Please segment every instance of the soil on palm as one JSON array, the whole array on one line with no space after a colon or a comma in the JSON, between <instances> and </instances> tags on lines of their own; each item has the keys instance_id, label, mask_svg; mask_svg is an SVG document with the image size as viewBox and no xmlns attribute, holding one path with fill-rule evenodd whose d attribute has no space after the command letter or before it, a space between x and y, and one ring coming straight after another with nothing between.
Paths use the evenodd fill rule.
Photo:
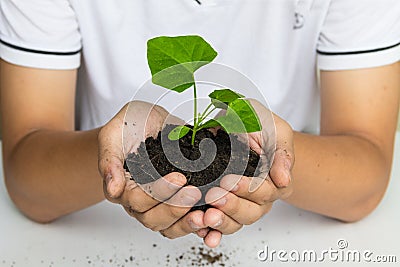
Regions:
<instances>
[{"instance_id":1,"label":"soil on palm","mask_svg":"<svg viewBox=\"0 0 400 267\"><path fill-rule=\"evenodd\" d=\"M200 188L203 197L191 210L197 209L206 210L209 206L205 203L204 198L205 194L211 187L218 186L221 178L228 174L237 174L251 177L259 175L257 165L260 159L259 155L250 149L243 142L239 141L236 135L228 134L222 130L218 130L215 135L207 129L200 130L196 135L194 145L192 146L190 133L178 140L169 140L168 135L170 131L176 127L176 125L167 125L164 129L158 133L157 138L150 137L140 144L137 153L132 153L128 155L125 163L125 168L131 173L131 179L140 184L146 184L154 181L172 172L181 172L187 179L187 185L192 185Z\"/></svg>"}]
</instances>

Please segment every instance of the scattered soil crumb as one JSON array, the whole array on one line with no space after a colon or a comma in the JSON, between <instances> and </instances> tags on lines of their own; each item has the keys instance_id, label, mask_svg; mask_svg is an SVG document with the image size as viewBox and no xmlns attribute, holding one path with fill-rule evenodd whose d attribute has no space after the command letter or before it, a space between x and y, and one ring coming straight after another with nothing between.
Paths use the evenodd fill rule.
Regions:
<instances>
[{"instance_id":1,"label":"scattered soil crumb","mask_svg":"<svg viewBox=\"0 0 400 267\"><path fill-rule=\"evenodd\" d=\"M210 249L202 247L196 247L192 246L189 250L176 257L175 259L177 266L222 266L220 267L228 266L229 256L220 252ZM167 255L167 259L168 257L170 255Z\"/></svg>"}]
</instances>

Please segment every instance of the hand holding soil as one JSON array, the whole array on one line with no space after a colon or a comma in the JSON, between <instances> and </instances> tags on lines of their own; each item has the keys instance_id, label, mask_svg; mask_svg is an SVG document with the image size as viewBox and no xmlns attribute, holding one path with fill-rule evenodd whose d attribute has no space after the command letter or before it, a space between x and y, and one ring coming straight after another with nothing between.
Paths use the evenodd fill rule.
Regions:
<instances>
[{"instance_id":1,"label":"hand holding soil","mask_svg":"<svg viewBox=\"0 0 400 267\"><path fill-rule=\"evenodd\" d=\"M161 107L140 101L133 101L128 104L108 123L102 129L99 134L99 169L104 179L104 190L106 198L110 201L122 205L129 215L137 219L145 226L155 231L165 230L172 225L177 229L189 229L194 232L188 223L193 220L189 217L197 214L188 215L181 219L201 197L201 193L197 188L188 186L181 188L187 182L185 177L179 173L170 173L158 180L140 186L128 176L124 169L124 160L127 154L134 152L145 138L156 135L162 128L165 123L182 123L182 121L171 115ZM121 132L128 134L132 138L126 139L122 138ZM176 204L159 203L167 199ZM193 219L198 221L198 217Z\"/></svg>"},{"instance_id":2,"label":"hand holding soil","mask_svg":"<svg viewBox=\"0 0 400 267\"><path fill-rule=\"evenodd\" d=\"M218 246L223 234L231 234L241 229L243 225L249 225L257 221L270 210L274 201L278 199L285 199L292 193L291 170L294 163L293 138L293 131L287 123L274 114L274 120L276 127L276 146L273 163L269 172L263 172L257 177L248 177L240 175L228 175L223 178L220 183L220 187L215 187L209 190L205 199L214 208L210 208L205 212L204 219L204 224L211 229L204 239L205 244L210 247L214 247ZM247 134L251 149L260 154L262 162L268 156L267 153L271 153L271 148L267 146L268 141L264 139L269 137L259 132ZM270 112L270 111L257 101L252 100L250 101L257 113L263 126L271 125L269 116L264 116Z\"/></svg>"}]
</instances>

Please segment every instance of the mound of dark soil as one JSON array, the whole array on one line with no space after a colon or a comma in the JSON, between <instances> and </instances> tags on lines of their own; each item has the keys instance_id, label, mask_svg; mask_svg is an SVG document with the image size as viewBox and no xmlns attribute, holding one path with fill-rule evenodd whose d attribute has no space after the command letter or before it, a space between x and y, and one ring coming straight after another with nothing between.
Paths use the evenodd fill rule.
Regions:
<instances>
[{"instance_id":1,"label":"mound of dark soil","mask_svg":"<svg viewBox=\"0 0 400 267\"><path fill-rule=\"evenodd\" d=\"M219 185L219 179L228 174L237 174L251 177L259 175L256 172L258 163L260 159L259 155L247 147L247 145L239 141L235 135L228 135L224 130L218 130L216 135L206 129L200 130L196 135L194 146L191 145L191 132L179 140L173 141L169 140L168 133L177 126L175 125L167 125L158 135L156 139L152 137L147 138L140 146L137 153L129 154L125 162L125 167L130 173L133 180L140 184L145 184L154 181L167 174L173 172L179 172L186 176L188 185L200 187L203 197L196 205L193 209L199 209L204 210L208 208L204 201L205 194L211 187Z\"/></svg>"}]
</instances>

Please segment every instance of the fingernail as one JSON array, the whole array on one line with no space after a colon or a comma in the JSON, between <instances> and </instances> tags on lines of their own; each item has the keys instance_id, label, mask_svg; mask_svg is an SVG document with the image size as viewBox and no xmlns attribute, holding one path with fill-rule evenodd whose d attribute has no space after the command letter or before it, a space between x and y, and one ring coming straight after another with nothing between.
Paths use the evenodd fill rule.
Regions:
<instances>
[{"instance_id":1,"label":"fingernail","mask_svg":"<svg viewBox=\"0 0 400 267\"><path fill-rule=\"evenodd\" d=\"M172 182L168 182L168 188L172 190L176 190L182 187L185 183L185 180L184 182L182 176L177 175L176 178L175 176Z\"/></svg>"},{"instance_id":2,"label":"fingernail","mask_svg":"<svg viewBox=\"0 0 400 267\"><path fill-rule=\"evenodd\" d=\"M107 185L109 184L112 178L112 175L111 174L107 174L105 178L105 181Z\"/></svg>"},{"instance_id":3,"label":"fingernail","mask_svg":"<svg viewBox=\"0 0 400 267\"><path fill-rule=\"evenodd\" d=\"M182 204L186 205L191 206L197 203L198 200L188 193L184 193L182 199Z\"/></svg>"},{"instance_id":4,"label":"fingernail","mask_svg":"<svg viewBox=\"0 0 400 267\"><path fill-rule=\"evenodd\" d=\"M208 228L204 228L202 229L201 229L197 231L197 235L201 238L203 238L208 234L209 230Z\"/></svg>"},{"instance_id":5,"label":"fingernail","mask_svg":"<svg viewBox=\"0 0 400 267\"><path fill-rule=\"evenodd\" d=\"M108 174L105 179L107 188L107 192L109 196L109 197L114 198L115 198L115 187L113 178L111 174Z\"/></svg>"},{"instance_id":6,"label":"fingernail","mask_svg":"<svg viewBox=\"0 0 400 267\"><path fill-rule=\"evenodd\" d=\"M107 187L107 189L111 195L111 192L113 188L113 184L112 186L113 182L112 175L110 174L108 174L105 179Z\"/></svg>"},{"instance_id":7,"label":"fingernail","mask_svg":"<svg viewBox=\"0 0 400 267\"><path fill-rule=\"evenodd\" d=\"M239 177L228 177L224 178L220 186L226 190L233 192L237 191L239 188L239 184L241 180L241 178Z\"/></svg>"},{"instance_id":8,"label":"fingernail","mask_svg":"<svg viewBox=\"0 0 400 267\"><path fill-rule=\"evenodd\" d=\"M215 202L214 205L219 206L220 206L220 207L225 205L227 201L228 200L224 197L220 199Z\"/></svg>"},{"instance_id":9,"label":"fingernail","mask_svg":"<svg viewBox=\"0 0 400 267\"><path fill-rule=\"evenodd\" d=\"M292 179L292 176L290 171L287 171L286 175L287 173L288 182L290 183Z\"/></svg>"},{"instance_id":10,"label":"fingernail","mask_svg":"<svg viewBox=\"0 0 400 267\"><path fill-rule=\"evenodd\" d=\"M291 168L291 161L287 159L286 158L284 165L284 167L288 170L292 169Z\"/></svg>"},{"instance_id":11,"label":"fingernail","mask_svg":"<svg viewBox=\"0 0 400 267\"><path fill-rule=\"evenodd\" d=\"M202 229L201 228L201 227L197 225L191 220L189 220L189 224L191 228L195 231Z\"/></svg>"},{"instance_id":12,"label":"fingernail","mask_svg":"<svg viewBox=\"0 0 400 267\"><path fill-rule=\"evenodd\" d=\"M285 169L283 171L284 179L282 176L283 180L282 178L281 183L282 184L276 186L279 188L283 188L288 186L291 181L291 174L289 170Z\"/></svg>"},{"instance_id":13,"label":"fingernail","mask_svg":"<svg viewBox=\"0 0 400 267\"><path fill-rule=\"evenodd\" d=\"M180 188L182 186L179 186L173 183L169 182L168 183L168 188L171 190L176 190Z\"/></svg>"},{"instance_id":14,"label":"fingernail","mask_svg":"<svg viewBox=\"0 0 400 267\"><path fill-rule=\"evenodd\" d=\"M211 227L215 228L220 226L221 224L222 226L222 219L221 219L216 222L218 223L216 223Z\"/></svg>"},{"instance_id":15,"label":"fingernail","mask_svg":"<svg viewBox=\"0 0 400 267\"><path fill-rule=\"evenodd\" d=\"M236 185L229 191L234 192L238 191L239 187L240 186Z\"/></svg>"}]
</instances>

